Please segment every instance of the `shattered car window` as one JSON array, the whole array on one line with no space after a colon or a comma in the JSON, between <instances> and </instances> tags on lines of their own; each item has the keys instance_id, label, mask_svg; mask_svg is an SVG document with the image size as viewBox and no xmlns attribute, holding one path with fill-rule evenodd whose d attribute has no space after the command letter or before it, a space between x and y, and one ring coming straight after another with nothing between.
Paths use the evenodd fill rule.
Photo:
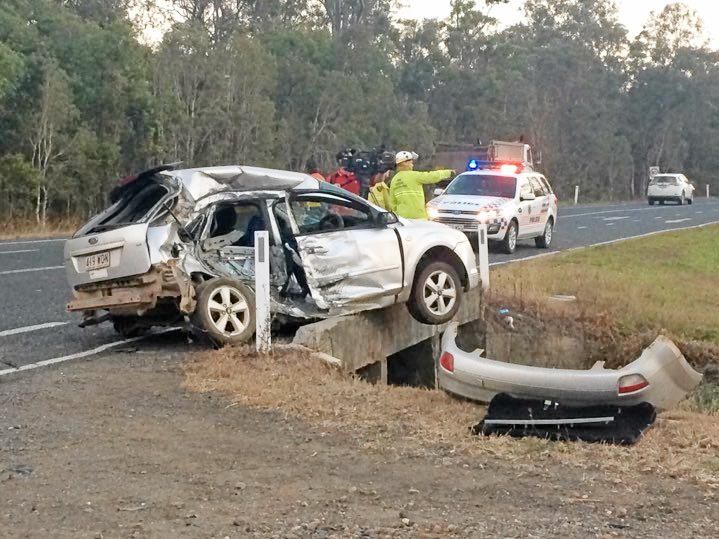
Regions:
<instances>
[{"instance_id":1,"label":"shattered car window","mask_svg":"<svg viewBox=\"0 0 719 539\"><path fill-rule=\"evenodd\" d=\"M115 204L109 208L93 226L92 231L95 232L117 228L131 224L142 223L153 217L153 210L169 192L168 188L160 183L149 182L140 189L128 189ZM171 207L174 201L168 201L167 205Z\"/></svg>"},{"instance_id":2,"label":"shattered car window","mask_svg":"<svg viewBox=\"0 0 719 539\"><path fill-rule=\"evenodd\" d=\"M291 202L292 211L298 225L301 234L308 234L320 232L354 228L371 225L372 221L371 213L365 208L357 205L350 201L332 197L320 196L305 196Z\"/></svg>"},{"instance_id":3,"label":"shattered car window","mask_svg":"<svg viewBox=\"0 0 719 539\"><path fill-rule=\"evenodd\" d=\"M244 203L239 204L218 205L215 209L212 216L209 233L208 248L214 248L218 246L254 247L254 232L266 230L266 223L260 207L254 203Z\"/></svg>"}]
</instances>

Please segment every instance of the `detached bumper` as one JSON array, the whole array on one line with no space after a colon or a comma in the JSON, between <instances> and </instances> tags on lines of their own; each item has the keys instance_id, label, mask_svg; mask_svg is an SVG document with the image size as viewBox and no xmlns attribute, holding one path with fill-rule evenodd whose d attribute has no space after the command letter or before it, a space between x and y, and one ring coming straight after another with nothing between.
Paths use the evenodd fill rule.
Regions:
<instances>
[{"instance_id":1,"label":"detached bumper","mask_svg":"<svg viewBox=\"0 0 719 539\"><path fill-rule=\"evenodd\" d=\"M619 370L604 369L600 362L589 370L552 369L506 363L481 357L477 352L467 353L456 346L457 326L453 323L444 334L441 350L453 356L453 372L439 366L439 385L446 391L471 400L489 402L496 394L506 393L519 398L552 399L568 405L610 404L615 405L630 405L642 402L648 402L660 410L669 409L685 398L702 381L702 375L692 369L676 346L669 339L660 336L642 354L638 359ZM649 384L634 391L620 393L620 380L630 375L641 375Z\"/></svg>"}]
</instances>

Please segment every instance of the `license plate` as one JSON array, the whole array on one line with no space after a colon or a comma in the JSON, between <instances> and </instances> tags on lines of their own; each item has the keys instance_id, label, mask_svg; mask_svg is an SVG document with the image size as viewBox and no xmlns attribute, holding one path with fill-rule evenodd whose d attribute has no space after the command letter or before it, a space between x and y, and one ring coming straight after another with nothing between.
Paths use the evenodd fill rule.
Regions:
<instances>
[{"instance_id":1,"label":"license plate","mask_svg":"<svg viewBox=\"0 0 719 539\"><path fill-rule=\"evenodd\" d=\"M465 225L454 224L450 224L449 226L454 229L462 231L466 230L465 229Z\"/></svg>"},{"instance_id":2,"label":"license plate","mask_svg":"<svg viewBox=\"0 0 719 539\"><path fill-rule=\"evenodd\" d=\"M85 263L87 271L92 271L109 267L110 265L110 254L109 250L104 252L98 253L91 255L87 256Z\"/></svg>"}]
</instances>

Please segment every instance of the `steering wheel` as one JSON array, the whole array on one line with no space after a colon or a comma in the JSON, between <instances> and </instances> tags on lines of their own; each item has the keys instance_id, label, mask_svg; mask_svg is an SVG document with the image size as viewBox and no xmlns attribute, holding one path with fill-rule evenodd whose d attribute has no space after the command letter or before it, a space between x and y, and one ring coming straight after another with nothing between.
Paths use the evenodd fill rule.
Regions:
<instances>
[{"instance_id":1,"label":"steering wheel","mask_svg":"<svg viewBox=\"0 0 719 539\"><path fill-rule=\"evenodd\" d=\"M341 229L345 227L344 219L338 214L331 213L323 217L319 222L319 230L334 229Z\"/></svg>"}]
</instances>

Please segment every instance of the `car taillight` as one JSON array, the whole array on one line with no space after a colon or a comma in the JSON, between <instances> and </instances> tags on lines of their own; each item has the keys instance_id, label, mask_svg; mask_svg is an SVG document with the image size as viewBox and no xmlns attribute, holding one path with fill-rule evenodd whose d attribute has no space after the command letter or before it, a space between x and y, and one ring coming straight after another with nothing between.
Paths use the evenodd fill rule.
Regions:
<instances>
[{"instance_id":1,"label":"car taillight","mask_svg":"<svg viewBox=\"0 0 719 539\"><path fill-rule=\"evenodd\" d=\"M453 355L448 352L444 352L440 358L440 363L441 367L452 374L454 370L454 359Z\"/></svg>"},{"instance_id":2,"label":"car taillight","mask_svg":"<svg viewBox=\"0 0 719 539\"><path fill-rule=\"evenodd\" d=\"M630 374L632 375L627 375L620 378L618 384L618 394L627 394L635 392L645 388L645 387L649 386L649 382L640 374Z\"/></svg>"}]
</instances>

